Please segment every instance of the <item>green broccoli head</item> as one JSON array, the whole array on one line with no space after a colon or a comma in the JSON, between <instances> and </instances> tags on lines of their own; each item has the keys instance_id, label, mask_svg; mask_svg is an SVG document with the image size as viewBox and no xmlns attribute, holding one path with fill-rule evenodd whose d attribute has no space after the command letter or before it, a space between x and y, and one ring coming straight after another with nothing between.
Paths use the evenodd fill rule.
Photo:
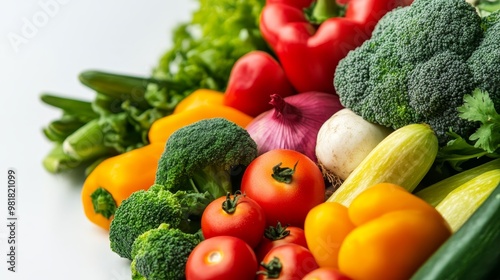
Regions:
<instances>
[{"instance_id":1,"label":"green broccoli head","mask_svg":"<svg viewBox=\"0 0 500 280\"><path fill-rule=\"evenodd\" d=\"M162 223L159 227L147 231L138 236L132 247L132 261L131 265L132 279L137 280L164 280L185 279L185 265L190 253L202 239L200 234L192 234L186 233L176 228L172 228L167 224Z\"/></svg>"},{"instance_id":2,"label":"green broccoli head","mask_svg":"<svg viewBox=\"0 0 500 280\"><path fill-rule=\"evenodd\" d=\"M183 190L201 192L209 192L214 199L223 196L228 192L232 192L231 175L232 168L240 165L247 166L257 155L257 145L245 129L223 118L212 118L199 121L179 129L171 135L166 144L165 151L159 161L156 177L155 184L162 185L167 189L172 191Z\"/></svg>"},{"instance_id":3,"label":"green broccoli head","mask_svg":"<svg viewBox=\"0 0 500 280\"><path fill-rule=\"evenodd\" d=\"M442 144L447 140L447 132L452 128L462 135L470 132L473 125L459 120L457 108L463 101L463 95L470 94L477 85L474 81L474 74L468 65L467 60L478 48L483 37L481 18L470 4L462 0L415 0L411 6L396 9L390 12L379 21L370 39L348 54L338 65L334 79L334 85L343 105L370 121L396 129L410 123L427 122L436 132Z\"/></svg>"},{"instance_id":4,"label":"green broccoli head","mask_svg":"<svg viewBox=\"0 0 500 280\"><path fill-rule=\"evenodd\" d=\"M110 225L109 237L111 249L121 257L131 259L132 244L139 235L151 229L156 228L163 223L167 223L173 228L178 228L189 233L199 230L199 219L205 207L212 200L210 194L206 193L189 193L181 191L175 193L165 190L160 186L152 186L148 191L142 190L135 192L122 202L116 211L113 219Z\"/></svg>"}]
</instances>

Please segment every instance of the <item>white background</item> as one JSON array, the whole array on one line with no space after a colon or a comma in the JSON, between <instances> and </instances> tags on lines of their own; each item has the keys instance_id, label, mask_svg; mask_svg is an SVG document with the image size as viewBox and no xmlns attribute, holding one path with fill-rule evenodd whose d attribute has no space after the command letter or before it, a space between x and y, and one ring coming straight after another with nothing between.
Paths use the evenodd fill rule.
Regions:
<instances>
[{"instance_id":1,"label":"white background","mask_svg":"<svg viewBox=\"0 0 500 280\"><path fill-rule=\"evenodd\" d=\"M171 31L176 24L191 19L191 12L198 6L195 0L173 1L169 0L123 1L71 0L1 0L0 5L0 124L2 129L0 135L0 279L70 279L115 280L130 279L129 262L110 251L107 233L89 222L84 216L80 201L80 193L83 177L76 174L53 175L46 172L42 166L42 160L53 145L43 137L42 127L60 116L60 111L40 103L39 96L43 91L89 100L94 98L93 92L79 83L77 75L84 70L95 69L125 74L148 75L162 54L171 44ZM15 273L7 271L7 170L12 167L18 172L17 199L17 260Z\"/></svg>"}]
</instances>

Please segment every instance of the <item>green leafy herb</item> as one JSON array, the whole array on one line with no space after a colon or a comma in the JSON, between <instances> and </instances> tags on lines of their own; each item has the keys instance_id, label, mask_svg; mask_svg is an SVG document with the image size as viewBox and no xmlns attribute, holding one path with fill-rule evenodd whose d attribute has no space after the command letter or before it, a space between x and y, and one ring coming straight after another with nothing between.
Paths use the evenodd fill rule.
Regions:
<instances>
[{"instance_id":1,"label":"green leafy herb","mask_svg":"<svg viewBox=\"0 0 500 280\"><path fill-rule=\"evenodd\" d=\"M464 96L464 104L457 108L460 118L473 122L479 123L477 129L466 140L452 131L448 133L453 139L448 142L446 146L442 147L438 153L437 160L438 163L448 162L455 170L461 170L462 164L473 159L478 159L484 156L494 158L500 157L500 116L495 109L495 105L487 92L477 89L472 94Z\"/></svg>"},{"instance_id":2,"label":"green leafy herb","mask_svg":"<svg viewBox=\"0 0 500 280\"><path fill-rule=\"evenodd\" d=\"M479 90L475 90L472 95L464 95L464 105L458 108L459 116L464 119L475 122L480 122L481 124L477 130L468 139L475 142L474 147L482 149L490 153L494 153L500 146L500 116L495 109L495 105L489 96L487 92Z\"/></svg>"}]
</instances>

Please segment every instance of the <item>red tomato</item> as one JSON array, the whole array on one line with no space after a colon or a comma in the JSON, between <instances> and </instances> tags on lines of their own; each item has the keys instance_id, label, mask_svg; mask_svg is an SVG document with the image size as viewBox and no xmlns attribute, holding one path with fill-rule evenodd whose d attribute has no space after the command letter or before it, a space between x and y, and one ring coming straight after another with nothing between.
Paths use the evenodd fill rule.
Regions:
<instances>
[{"instance_id":1,"label":"red tomato","mask_svg":"<svg viewBox=\"0 0 500 280\"><path fill-rule=\"evenodd\" d=\"M257 257L258 261L261 261L269 251L273 248L284 244L291 243L297 244L302 246L308 248L305 236L305 231L299 227L287 226L282 226L280 222L274 227L268 227L265 231L264 237L255 250Z\"/></svg>"},{"instance_id":2,"label":"red tomato","mask_svg":"<svg viewBox=\"0 0 500 280\"><path fill-rule=\"evenodd\" d=\"M229 195L218 198L210 203L205 209L201 218L201 227L204 238L208 238L224 235L237 237L243 240L253 248L257 246L261 240L265 229L266 221L264 212L261 206L252 199L244 195L239 194Z\"/></svg>"},{"instance_id":3,"label":"red tomato","mask_svg":"<svg viewBox=\"0 0 500 280\"><path fill-rule=\"evenodd\" d=\"M315 206L325 201L325 184L323 176L319 168L314 161L302 153L293 150L281 149L276 149L267 152L259 156L248 165L243 175L241 185L241 191L254 200L263 208L266 216L268 226L275 225L278 221L282 223L303 228L305 218L309 210Z\"/></svg>"},{"instance_id":4,"label":"red tomato","mask_svg":"<svg viewBox=\"0 0 500 280\"><path fill-rule=\"evenodd\" d=\"M318 268L319 267L310 251L304 247L296 244L289 243L273 248L265 257L258 273L259 275L258 280L271 279L279 279L283 280L296 279L300 279L310 272Z\"/></svg>"},{"instance_id":5,"label":"red tomato","mask_svg":"<svg viewBox=\"0 0 500 280\"><path fill-rule=\"evenodd\" d=\"M230 236L219 236L206 239L196 246L189 256L186 265L186 280L211 280L230 279L253 280L258 269L258 265L256 257L251 247L245 242L238 238Z\"/></svg>"},{"instance_id":6,"label":"red tomato","mask_svg":"<svg viewBox=\"0 0 500 280\"><path fill-rule=\"evenodd\" d=\"M343 274L337 269L333 268L322 267L312 271L302 278L302 280L350 280L352 279Z\"/></svg>"}]
</instances>

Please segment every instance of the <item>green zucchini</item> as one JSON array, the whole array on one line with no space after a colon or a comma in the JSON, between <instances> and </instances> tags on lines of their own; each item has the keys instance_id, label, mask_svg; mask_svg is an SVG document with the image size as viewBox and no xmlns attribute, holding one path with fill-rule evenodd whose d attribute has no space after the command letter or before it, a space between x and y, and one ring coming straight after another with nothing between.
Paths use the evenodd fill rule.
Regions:
<instances>
[{"instance_id":1,"label":"green zucchini","mask_svg":"<svg viewBox=\"0 0 500 280\"><path fill-rule=\"evenodd\" d=\"M342 204L348 206L356 196L364 190L378 183L386 182L398 185L412 192L417 186L429 170L436 157L438 149L438 140L433 130L427 124L411 124L400 128L391 133L378 144L353 171L340 186L328 199L329 202L337 202Z\"/></svg>"},{"instance_id":2,"label":"green zucchini","mask_svg":"<svg viewBox=\"0 0 500 280\"><path fill-rule=\"evenodd\" d=\"M500 182L500 169L495 169L482 173L453 190L435 207L441 214L449 224L453 232L457 231L465 222L477 209L484 201Z\"/></svg>"},{"instance_id":3,"label":"green zucchini","mask_svg":"<svg viewBox=\"0 0 500 280\"><path fill-rule=\"evenodd\" d=\"M491 170L500 169L500 158L498 158L482 164L476 167L466 170L442 180L431 185L415 193L415 195L421 198L434 207L438 205L451 191L477 176Z\"/></svg>"},{"instance_id":4,"label":"green zucchini","mask_svg":"<svg viewBox=\"0 0 500 280\"><path fill-rule=\"evenodd\" d=\"M497 271L500 264L500 186L499 184L483 203L463 225L460 229L449 238L419 269L412 277L411 280L444 280L448 279L459 280L490 280L500 278Z\"/></svg>"}]
</instances>

